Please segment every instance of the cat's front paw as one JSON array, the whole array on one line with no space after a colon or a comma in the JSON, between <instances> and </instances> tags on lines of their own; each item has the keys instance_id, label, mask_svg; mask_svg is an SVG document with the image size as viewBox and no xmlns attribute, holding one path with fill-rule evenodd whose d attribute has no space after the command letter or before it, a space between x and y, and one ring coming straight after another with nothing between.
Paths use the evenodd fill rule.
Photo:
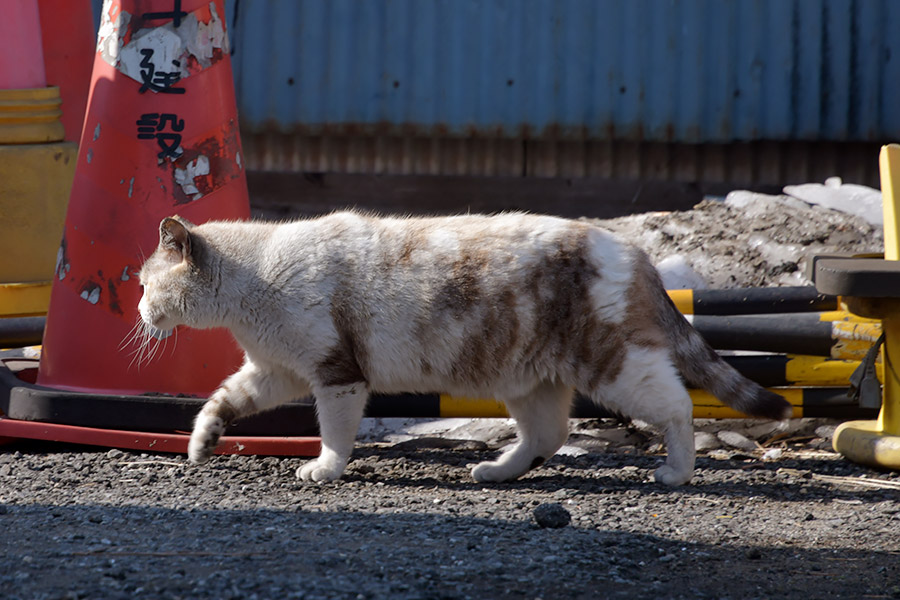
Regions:
<instances>
[{"instance_id":1,"label":"cat's front paw","mask_svg":"<svg viewBox=\"0 0 900 600\"><path fill-rule=\"evenodd\" d=\"M214 452L221 436L225 431L225 423L221 418L204 415L201 414L198 418L193 431L191 435L188 447L188 457L190 461L195 464L202 464L208 461Z\"/></svg>"},{"instance_id":2,"label":"cat's front paw","mask_svg":"<svg viewBox=\"0 0 900 600\"><path fill-rule=\"evenodd\" d=\"M309 462L298 469L296 474L298 478L304 481L310 481L322 483L336 480L340 478L344 470L345 465L324 460L320 458Z\"/></svg>"}]
</instances>

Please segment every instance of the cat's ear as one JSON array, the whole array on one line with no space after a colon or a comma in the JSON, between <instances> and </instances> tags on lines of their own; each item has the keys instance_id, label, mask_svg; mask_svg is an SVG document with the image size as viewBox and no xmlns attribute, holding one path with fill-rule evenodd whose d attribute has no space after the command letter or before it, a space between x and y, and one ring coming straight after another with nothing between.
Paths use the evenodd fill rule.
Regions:
<instances>
[{"instance_id":1,"label":"cat's ear","mask_svg":"<svg viewBox=\"0 0 900 600\"><path fill-rule=\"evenodd\" d=\"M162 220L160 224L160 246L185 261L192 262L192 246L191 235L189 229L194 226L189 222L176 216L177 217L167 217Z\"/></svg>"}]
</instances>

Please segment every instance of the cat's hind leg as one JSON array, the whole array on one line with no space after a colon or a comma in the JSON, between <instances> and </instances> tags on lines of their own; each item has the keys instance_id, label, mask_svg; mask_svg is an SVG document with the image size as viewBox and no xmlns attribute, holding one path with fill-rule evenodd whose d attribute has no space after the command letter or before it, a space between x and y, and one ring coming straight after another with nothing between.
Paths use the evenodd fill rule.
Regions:
<instances>
[{"instance_id":1,"label":"cat's hind leg","mask_svg":"<svg viewBox=\"0 0 900 600\"><path fill-rule=\"evenodd\" d=\"M270 409L289 401L309 395L310 391L307 385L299 381L288 372L279 368L262 366L248 359L241 368L226 379L203 406L195 421L188 447L188 456L190 461L196 464L205 463L213 453L227 426L237 419Z\"/></svg>"},{"instance_id":2,"label":"cat's hind leg","mask_svg":"<svg viewBox=\"0 0 900 600\"><path fill-rule=\"evenodd\" d=\"M515 445L494 461L480 463L473 469L472 474L475 480L481 482L497 482L515 479L549 459L565 442L568 436L568 420L574 389L558 383L544 382L527 395L513 399L504 399L508 412L516 420L519 438Z\"/></svg>"},{"instance_id":3,"label":"cat's hind leg","mask_svg":"<svg viewBox=\"0 0 900 600\"><path fill-rule=\"evenodd\" d=\"M692 477L695 461L695 451L693 431L692 401L667 353L661 349L648 349L634 348L628 351L620 376L614 384L594 390L591 395L594 400L620 413L649 423L664 431L667 454L666 463L655 471L654 480L669 485L681 485L687 483Z\"/></svg>"},{"instance_id":4,"label":"cat's hind leg","mask_svg":"<svg viewBox=\"0 0 900 600\"><path fill-rule=\"evenodd\" d=\"M350 457L368 396L368 391L365 383L359 382L350 385L315 388L315 393L321 441L321 450L318 458L309 462L298 469L296 476L306 481L325 482L337 479L342 475Z\"/></svg>"}]
</instances>

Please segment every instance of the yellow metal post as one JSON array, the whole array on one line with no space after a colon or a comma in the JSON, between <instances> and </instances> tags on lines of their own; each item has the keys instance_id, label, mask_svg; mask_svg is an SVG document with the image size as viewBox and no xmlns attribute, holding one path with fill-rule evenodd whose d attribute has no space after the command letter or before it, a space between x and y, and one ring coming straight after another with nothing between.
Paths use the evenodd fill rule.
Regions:
<instances>
[{"instance_id":1,"label":"yellow metal post","mask_svg":"<svg viewBox=\"0 0 900 600\"><path fill-rule=\"evenodd\" d=\"M883 202L885 257L886 260L900 260L900 240L897 235L900 230L900 215L895 204L900 185L900 144L891 144L882 147L879 159Z\"/></svg>"},{"instance_id":2,"label":"yellow metal post","mask_svg":"<svg viewBox=\"0 0 900 600\"><path fill-rule=\"evenodd\" d=\"M900 435L900 381L897 370L900 365L900 319L895 317L884 320L885 335L884 356L885 365L884 370L883 402L878 421L880 431L893 434Z\"/></svg>"},{"instance_id":3,"label":"yellow metal post","mask_svg":"<svg viewBox=\"0 0 900 600\"><path fill-rule=\"evenodd\" d=\"M900 299L891 298L872 304L880 314L866 314L867 318L875 315L881 318L885 339L883 349L884 372L883 379L882 407L877 421L853 421L842 424L835 432L833 442L834 449L854 462L893 469L900 469L900 378L897 373L900 368ZM892 144L883 147L880 154L880 166L884 221L885 261L900 261L900 212L897 194L900 190L900 145ZM855 303L850 302L851 309Z\"/></svg>"},{"instance_id":4,"label":"yellow metal post","mask_svg":"<svg viewBox=\"0 0 900 600\"><path fill-rule=\"evenodd\" d=\"M0 318L47 313L50 283L54 273L77 156L77 144L63 141L64 131L61 121L61 100L58 87L0 90Z\"/></svg>"}]
</instances>

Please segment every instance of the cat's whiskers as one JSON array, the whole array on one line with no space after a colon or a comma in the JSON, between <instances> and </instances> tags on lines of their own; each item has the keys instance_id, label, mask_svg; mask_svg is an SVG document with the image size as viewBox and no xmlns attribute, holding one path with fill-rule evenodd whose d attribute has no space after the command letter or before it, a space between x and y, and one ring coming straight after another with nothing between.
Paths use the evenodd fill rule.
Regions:
<instances>
[{"instance_id":1,"label":"cat's whiskers","mask_svg":"<svg viewBox=\"0 0 900 600\"><path fill-rule=\"evenodd\" d=\"M156 345L156 349L160 357L163 356L168 345L168 340L170 336L166 334L166 336L158 340ZM154 352L154 358L157 354L157 352Z\"/></svg>"},{"instance_id":2,"label":"cat's whiskers","mask_svg":"<svg viewBox=\"0 0 900 600\"><path fill-rule=\"evenodd\" d=\"M174 335L173 346L171 351L170 356L174 356L178 341L178 329L177 327L173 329L172 334ZM168 342L168 337L166 339ZM173 336L168 336L171 337Z\"/></svg>"},{"instance_id":3,"label":"cat's whiskers","mask_svg":"<svg viewBox=\"0 0 900 600\"><path fill-rule=\"evenodd\" d=\"M132 337L133 343L137 346L132 352L132 360L128 367L136 366L139 371L142 366L149 364L158 353L161 339L154 334L154 329L139 319L135 333Z\"/></svg>"},{"instance_id":4,"label":"cat's whiskers","mask_svg":"<svg viewBox=\"0 0 900 600\"><path fill-rule=\"evenodd\" d=\"M133 357L129 368L132 366L136 366L139 371L144 361L149 341L149 338L145 324L141 322L141 326L138 332L137 346L133 353Z\"/></svg>"},{"instance_id":5,"label":"cat's whiskers","mask_svg":"<svg viewBox=\"0 0 900 600\"><path fill-rule=\"evenodd\" d=\"M119 351L123 351L129 347L132 347L129 353L131 360L128 366L129 370L137 363L138 367L140 366L141 358L145 346L147 342L146 327L139 315L132 328L124 337L122 342L119 347Z\"/></svg>"},{"instance_id":6,"label":"cat's whiskers","mask_svg":"<svg viewBox=\"0 0 900 600\"><path fill-rule=\"evenodd\" d=\"M148 352L145 358L145 364L148 365L153 361L159 351L161 345L164 338L160 338L158 330L152 327L147 327Z\"/></svg>"},{"instance_id":7,"label":"cat's whiskers","mask_svg":"<svg viewBox=\"0 0 900 600\"><path fill-rule=\"evenodd\" d=\"M143 345L143 340L140 340L140 343L136 344L134 349L130 352L131 360L128 367L129 370L137 364L139 371L140 361L140 357L142 353Z\"/></svg>"},{"instance_id":8,"label":"cat's whiskers","mask_svg":"<svg viewBox=\"0 0 900 600\"><path fill-rule=\"evenodd\" d=\"M141 318L138 316L133 326L123 337L123 339L118 348L119 351L124 351L127 347L132 345L137 341L141 334L143 325Z\"/></svg>"},{"instance_id":9,"label":"cat's whiskers","mask_svg":"<svg viewBox=\"0 0 900 600\"><path fill-rule=\"evenodd\" d=\"M160 344L160 340L154 338L154 339L149 345L149 351L145 358L145 364L149 365L155 357L159 349Z\"/></svg>"}]
</instances>

